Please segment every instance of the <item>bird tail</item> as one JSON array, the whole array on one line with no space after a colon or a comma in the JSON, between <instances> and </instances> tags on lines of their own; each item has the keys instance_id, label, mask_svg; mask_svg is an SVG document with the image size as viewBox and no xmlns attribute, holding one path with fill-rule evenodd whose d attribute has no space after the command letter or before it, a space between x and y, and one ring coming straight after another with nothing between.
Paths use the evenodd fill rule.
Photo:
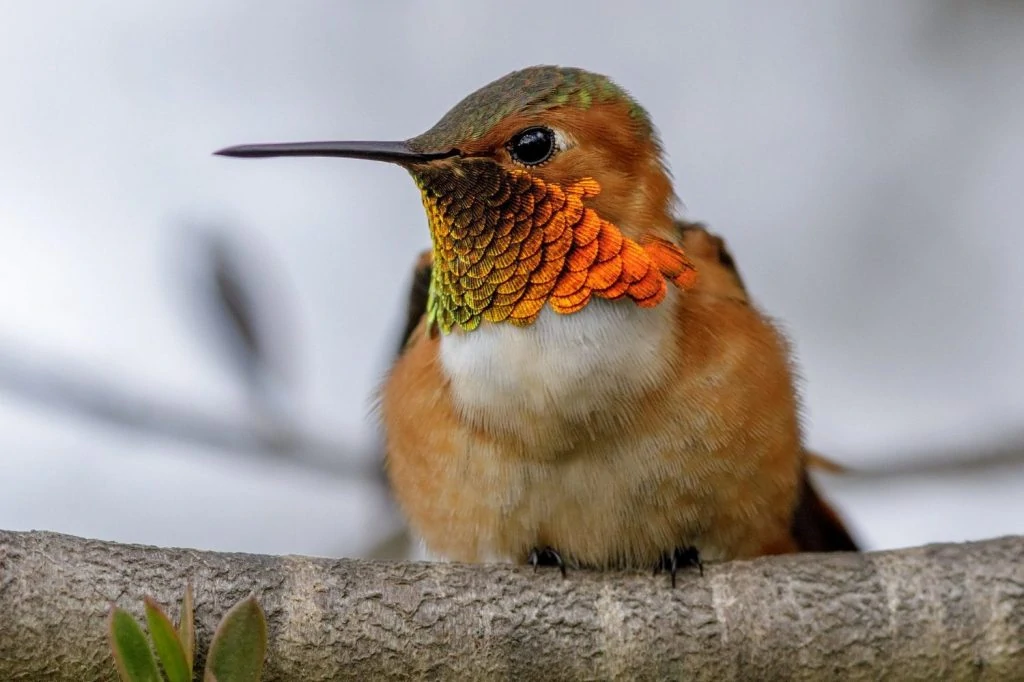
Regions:
<instances>
[{"instance_id":1,"label":"bird tail","mask_svg":"<svg viewBox=\"0 0 1024 682\"><path fill-rule=\"evenodd\" d=\"M823 500L814 487L806 471L804 471L800 497L792 522L792 535L800 552L826 552L859 551L858 546L835 511Z\"/></svg>"},{"instance_id":2,"label":"bird tail","mask_svg":"<svg viewBox=\"0 0 1024 682\"><path fill-rule=\"evenodd\" d=\"M840 474L850 472L849 468L817 452L805 449L805 462L808 467L822 470L826 472Z\"/></svg>"}]
</instances>

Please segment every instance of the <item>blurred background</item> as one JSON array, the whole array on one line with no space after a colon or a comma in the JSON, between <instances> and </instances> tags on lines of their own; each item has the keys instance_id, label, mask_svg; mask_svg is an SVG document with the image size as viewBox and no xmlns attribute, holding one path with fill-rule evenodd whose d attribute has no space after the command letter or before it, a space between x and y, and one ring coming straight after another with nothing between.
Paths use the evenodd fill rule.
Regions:
<instances>
[{"instance_id":1,"label":"blurred background","mask_svg":"<svg viewBox=\"0 0 1024 682\"><path fill-rule=\"evenodd\" d=\"M47 529L103 539L226 550L344 556L393 556L399 524L377 471L380 449L372 398L398 342L412 261L430 243L417 189L398 167L332 159L243 162L210 156L214 149L243 142L410 137L426 129L465 94L511 70L541 62L580 66L612 76L648 108L661 131L686 214L725 235L753 294L793 338L803 379L808 444L853 470L820 480L867 548L885 548L1024 532L1024 271L1019 262L1024 249L1024 3L1007 0L868 2L516 2L276 2L179 0L175 3L55 0L45 3L5 3L0 35L0 528Z\"/></svg>"}]
</instances>

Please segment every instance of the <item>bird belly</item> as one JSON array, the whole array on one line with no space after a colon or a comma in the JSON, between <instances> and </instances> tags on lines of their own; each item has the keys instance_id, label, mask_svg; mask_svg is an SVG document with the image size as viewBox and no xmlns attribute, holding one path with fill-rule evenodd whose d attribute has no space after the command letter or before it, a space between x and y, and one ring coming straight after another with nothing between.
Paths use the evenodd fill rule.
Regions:
<instances>
[{"instance_id":1,"label":"bird belly","mask_svg":"<svg viewBox=\"0 0 1024 682\"><path fill-rule=\"evenodd\" d=\"M679 331L674 297L648 310L623 302L592 301L583 311L565 317L547 310L528 328L498 323L416 344L398 362L383 394L384 418L388 427L388 468L395 493L411 525L434 555L461 561L525 561L531 548L550 546L573 564L602 567L651 565L663 552L693 544L708 561L755 555L787 531L794 498L799 438L794 409L763 409L771 397L756 377L779 376L777 391L785 401L792 398L784 357L752 343L734 344L683 372L679 366L688 352ZM750 363L751 354L776 360L751 379L737 374ZM714 347L709 338L698 347Z\"/></svg>"}]
</instances>

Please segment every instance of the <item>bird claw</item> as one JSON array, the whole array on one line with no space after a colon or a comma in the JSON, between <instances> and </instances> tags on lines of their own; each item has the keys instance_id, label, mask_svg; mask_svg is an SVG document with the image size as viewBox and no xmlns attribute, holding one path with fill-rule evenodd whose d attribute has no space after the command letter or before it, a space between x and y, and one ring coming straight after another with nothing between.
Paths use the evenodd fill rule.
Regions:
<instances>
[{"instance_id":1,"label":"bird claw","mask_svg":"<svg viewBox=\"0 0 1024 682\"><path fill-rule=\"evenodd\" d=\"M703 576L703 564L700 558L699 550L692 546L686 547L678 547L669 552L664 553L658 562L654 565L654 573L655 575L663 571L670 571L671 583L673 589L676 585L676 577L678 570L682 567L687 567L694 566L698 568L701 576Z\"/></svg>"},{"instance_id":2,"label":"bird claw","mask_svg":"<svg viewBox=\"0 0 1024 682\"><path fill-rule=\"evenodd\" d=\"M559 552L550 547L539 548L535 547L529 552L528 563L534 567L535 573L539 566L558 566L563 578L565 578L567 574L566 566Z\"/></svg>"}]
</instances>

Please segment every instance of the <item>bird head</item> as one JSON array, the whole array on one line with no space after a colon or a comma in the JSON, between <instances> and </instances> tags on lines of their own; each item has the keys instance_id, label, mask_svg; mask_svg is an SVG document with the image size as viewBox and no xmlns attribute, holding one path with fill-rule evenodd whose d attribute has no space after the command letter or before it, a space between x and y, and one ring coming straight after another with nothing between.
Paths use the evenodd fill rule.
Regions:
<instances>
[{"instance_id":1,"label":"bird head","mask_svg":"<svg viewBox=\"0 0 1024 682\"><path fill-rule=\"evenodd\" d=\"M431 329L473 331L483 322L530 325L547 305L557 313L570 314L583 309L592 298L631 299L641 306L655 306L665 298L669 282L686 288L694 283L695 269L673 240L674 196L658 136L648 114L631 96L605 76L574 68L537 66L510 73L467 96L425 133L401 142L319 142L247 145L226 148L216 153L234 157L333 156L392 162L406 168L420 188L432 238L433 264L427 313Z\"/></svg>"}]
</instances>

